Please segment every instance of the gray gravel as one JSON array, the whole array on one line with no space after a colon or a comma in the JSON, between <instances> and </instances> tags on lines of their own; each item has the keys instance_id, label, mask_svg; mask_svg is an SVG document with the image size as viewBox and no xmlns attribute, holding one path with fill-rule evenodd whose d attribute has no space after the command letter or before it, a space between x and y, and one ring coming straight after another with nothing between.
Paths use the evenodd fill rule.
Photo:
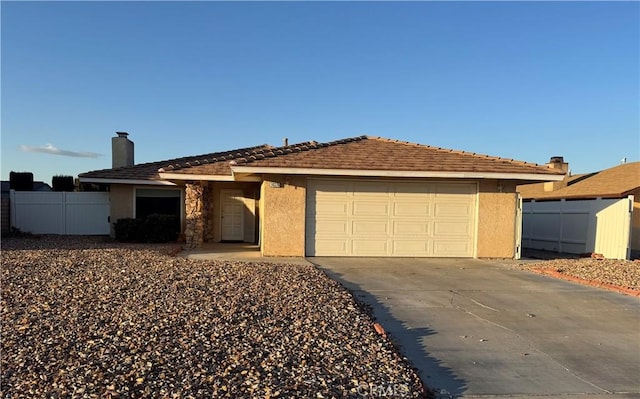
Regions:
<instances>
[{"instance_id":1,"label":"gray gravel","mask_svg":"<svg viewBox=\"0 0 640 399\"><path fill-rule=\"evenodd\" d=\"M519 267L527 270L544 269L548 269L556 271L566 275L596 282L603 283L634 290L640 290L640 262L636 261L607 259L577 258L559 258L530 263L521 263Z\"/></svg>"},{"instance_id":2,"label":"gray gravel","mask_svg":"<svg viewBox=\"0 0 640 399\"><path fill-rule=\"evenodd\" d=\"M400 355L390 340L375 333L372 319L345 289L312 266L188 260L167 255L176 249L169 245L124 245L98 238L44 237L2 240L2 295L1 302L2 342L0 397L152 398L227 397L232 398L321 397L431 397L406 359Z\"/></svg>"}]
</instances>

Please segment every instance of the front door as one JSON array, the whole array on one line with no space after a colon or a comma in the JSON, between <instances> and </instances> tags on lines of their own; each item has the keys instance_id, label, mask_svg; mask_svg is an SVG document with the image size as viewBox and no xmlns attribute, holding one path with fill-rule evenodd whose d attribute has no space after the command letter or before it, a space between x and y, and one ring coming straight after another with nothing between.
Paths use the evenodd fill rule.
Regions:
<instances>
[{"instance_id":1,"label":"front door","mask_svg":"<svg viewBox=\"0 0 640 399\"><path fill-rule=\"evenodd\" d=\"M244 241L244 205L242 191L240 190L221 190L221 240L226 241Z\"/></svg>"}]
</instances>

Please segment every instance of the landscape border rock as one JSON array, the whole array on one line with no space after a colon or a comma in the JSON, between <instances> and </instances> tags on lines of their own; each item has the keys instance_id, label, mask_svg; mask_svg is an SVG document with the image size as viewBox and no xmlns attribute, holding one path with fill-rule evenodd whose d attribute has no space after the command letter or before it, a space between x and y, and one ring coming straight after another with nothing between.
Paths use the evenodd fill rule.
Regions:
<instances>
[{"instance_id":1,"label":"landscape border rock","mask_svg":"<svg viewBox=\"0 0 640 399\"><path fill-rule=\"evenodd\" d=\"M633 289L624 287L595 280L590 280L577 277L565 274L553 269L545 268L535 268L530 270L538 273L573 282L581 284L609 290L617 292L636 297L640 296L640 290Z\"/></svg>"},{"instance_id":2,"label":"landscape border rock","mask_svg":"<svg viewBox=\"0 0 640 399\"><path fill-rule=\"evenodd\" d=\"M575 256L567 257L545 253L541 253L540 261L530 262L522 262L518 264L517 268L548 276L598 288L605 289L632 296L640 296L640 264L636 261L601 258L593 255L579 257Z\"/></svg>"}]
</instances>

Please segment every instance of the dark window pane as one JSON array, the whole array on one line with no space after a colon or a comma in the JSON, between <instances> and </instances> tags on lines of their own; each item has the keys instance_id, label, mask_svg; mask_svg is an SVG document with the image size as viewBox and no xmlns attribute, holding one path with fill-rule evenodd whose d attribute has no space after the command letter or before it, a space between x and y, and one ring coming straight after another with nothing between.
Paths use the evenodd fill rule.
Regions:
<instances>
[{"instance_id":1,"label":"dark window pane","mask_svg":"<svg viewBox=\"0 0 640 399\"><path fill-rule=\"evenodd\" d=\"M151 214L162 214L180 216L180 199L175 197L136 197L136 218L142 219Z\"/></svg>"}]
</instances>

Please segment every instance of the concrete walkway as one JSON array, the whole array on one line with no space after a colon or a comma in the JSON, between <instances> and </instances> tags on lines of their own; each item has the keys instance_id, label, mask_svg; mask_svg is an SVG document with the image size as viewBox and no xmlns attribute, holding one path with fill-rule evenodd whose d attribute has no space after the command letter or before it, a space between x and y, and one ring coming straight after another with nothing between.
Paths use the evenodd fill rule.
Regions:
<instances>
[{"instance_id":1,"label":"concrete walkway","mask_svg":"<svg viewBox=\"0 0 640 399\"><path fill-rule=\"evenodd\" d=\"M441 391L441 397L488 397L603 398L640 397L640 299L513 269L505 263L468 259L362 258L307 258L353 292L357 297L373 306L375 316L418 369L425 384Z\"/></svg>"},{"instance_id":2,"label":"concrete walkway","mask_svg":"<svg viewBox=\"0 0 640 399\"><path fill-rule=\"evenodd\" d=\"M207 260L251 262L281 263L292 264L311 264L303 257L262 257L259 246L254 244L240 243L205 243L202 248L183 251L178 255L188 259Z\"/></svg>"}]
</instances>

